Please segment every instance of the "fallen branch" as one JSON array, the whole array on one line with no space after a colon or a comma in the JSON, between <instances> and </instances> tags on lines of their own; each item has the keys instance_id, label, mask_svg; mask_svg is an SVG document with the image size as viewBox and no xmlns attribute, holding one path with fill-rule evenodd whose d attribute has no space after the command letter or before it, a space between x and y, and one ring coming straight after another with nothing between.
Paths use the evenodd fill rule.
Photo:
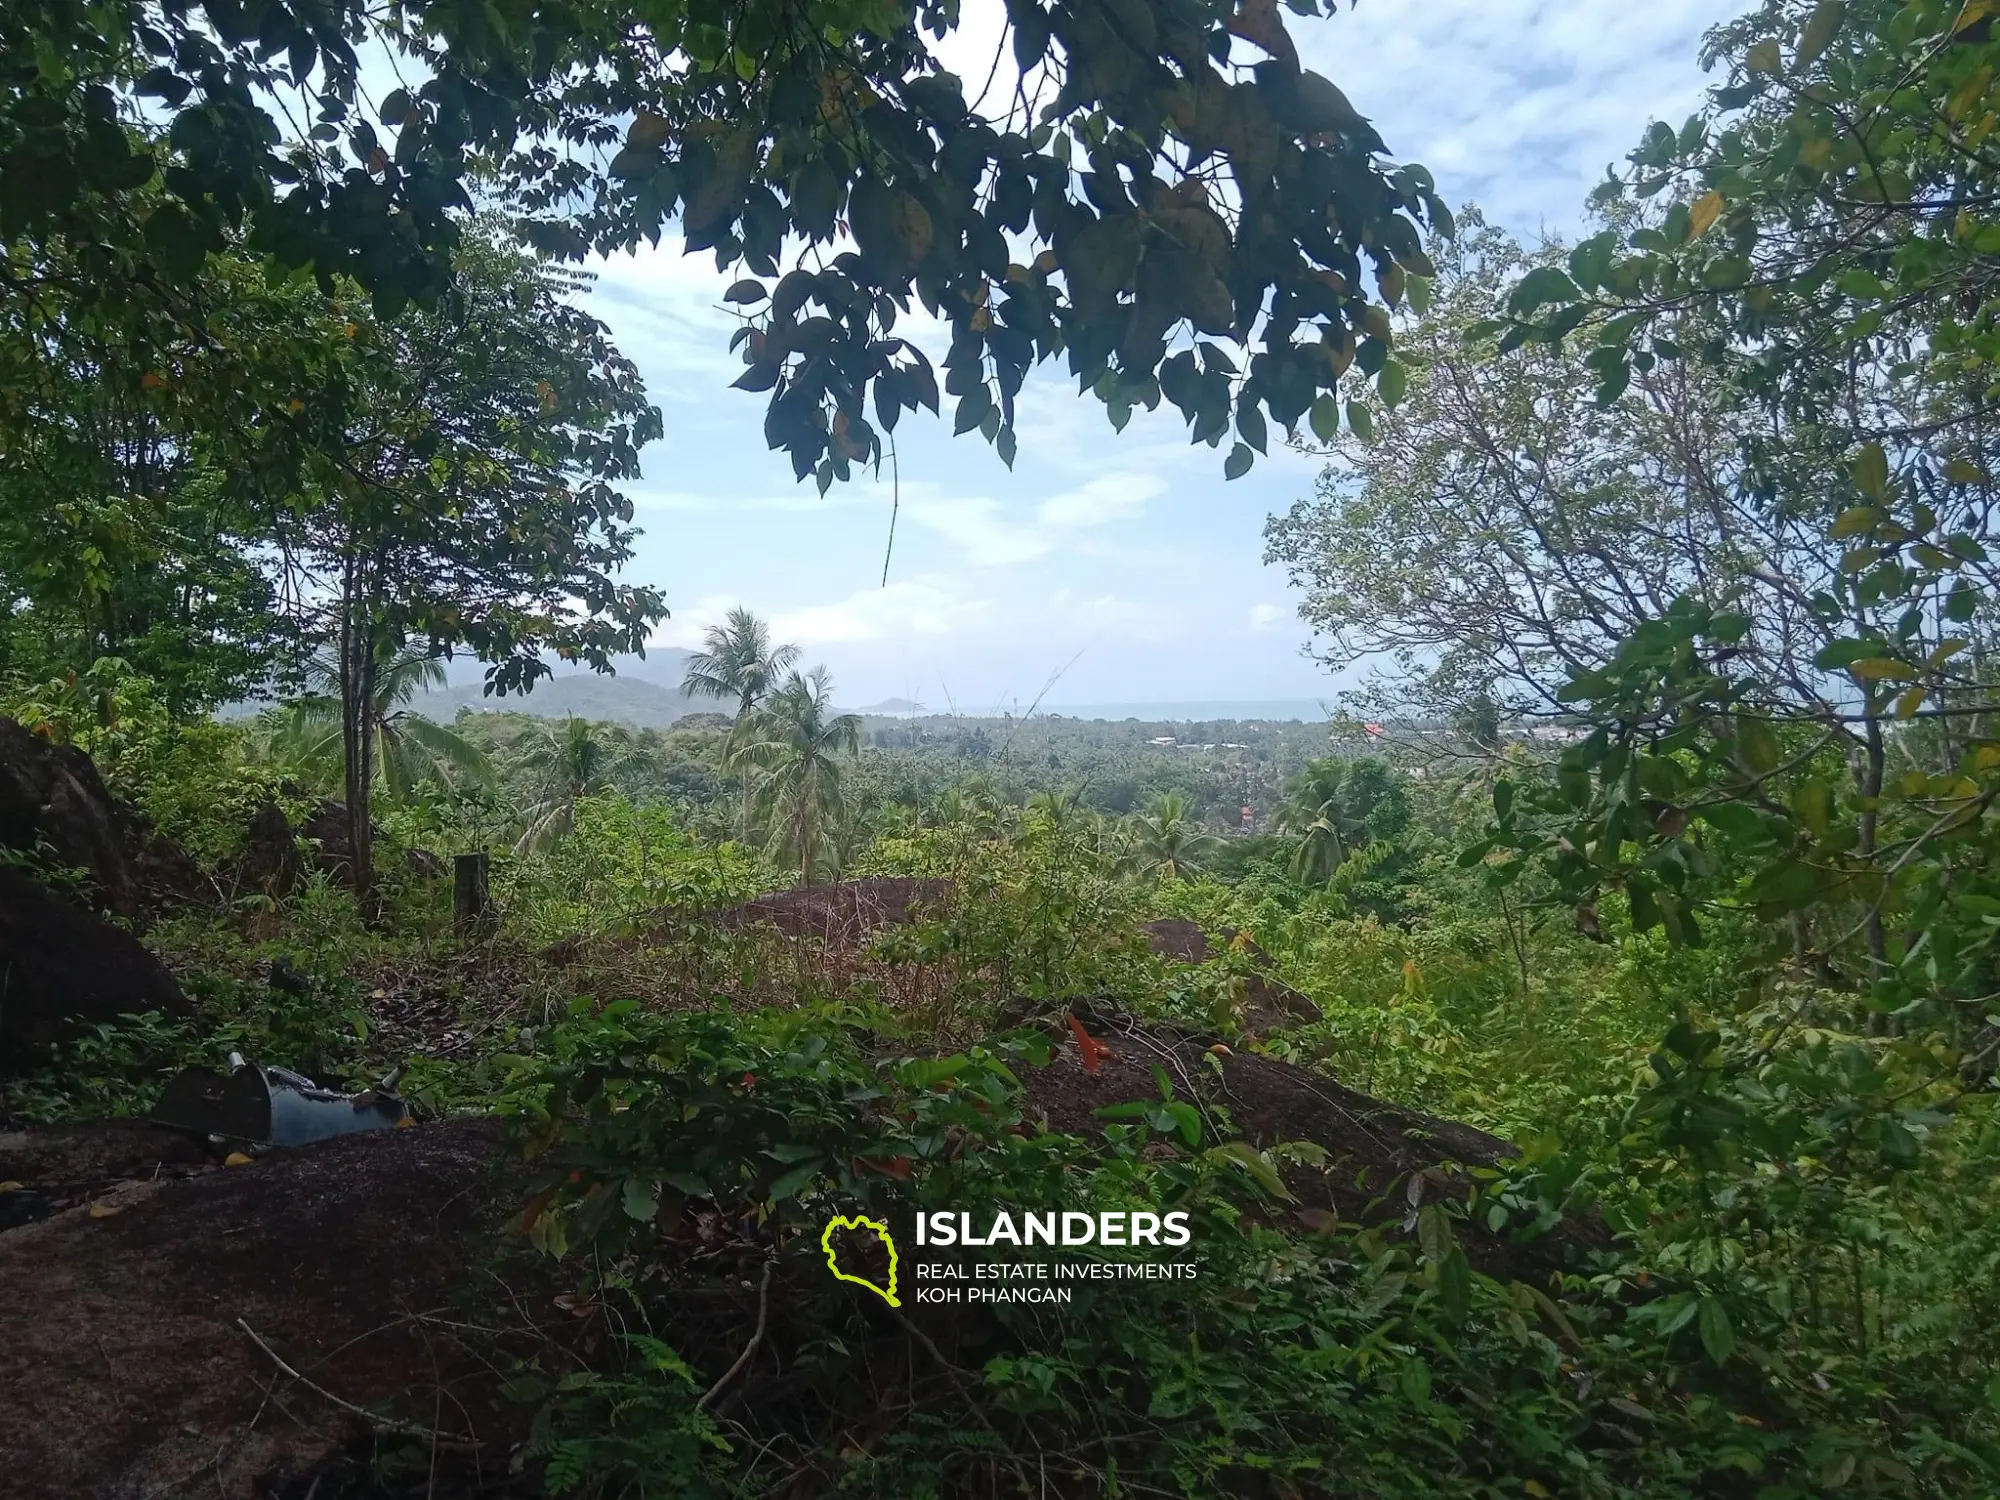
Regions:
<instances>
[{"instance_id":1,"label":"fallen branch","mask_svg":"<svg viewBox=\"0 0 2000 1500\"><path fill-rule=\"evenodd\" d=\"M306 1377L289 1364L242 1319L238 1318L235 1324L272 1362L282 1373L331 1404L359 1418L378 1430L391 1432L425 1441L434 1447L465 1451L476 1450L484 1446L475 1439L444 1436L436 1430L378 1415L335 1395Z\"/></svg>"},{"instance_id":2,"label":"fallen branch","mask_svg":"<svg viewBox=\"0 0 2000 1500\"><path fill-rule=\"evenodd\" d=\"M759 1288L759 1300L757 1320L751 1337L734 1362L697 1402L695 1411L702 1411L750 1362L764 1337L768 1312L768 1291L776 1260L766 1258Z\"/></svg>"}]
</instances>

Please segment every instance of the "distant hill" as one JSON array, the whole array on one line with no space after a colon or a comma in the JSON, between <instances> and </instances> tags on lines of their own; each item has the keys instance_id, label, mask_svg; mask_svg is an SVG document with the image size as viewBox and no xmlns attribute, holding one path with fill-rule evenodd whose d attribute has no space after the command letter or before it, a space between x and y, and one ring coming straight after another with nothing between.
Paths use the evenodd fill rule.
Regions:
<instances>
[{"instance_id":1,"label":"distant hill","mask_svg":"<svg viewBox=\"0 0 2000 1500\"><path fill-rule=\"evenodd\" d=\"M510 712L550 718L575 717L628 724L640 728L660 727L695 714L714 712L718 704L711 698L690 698L678 689L687 653L674 650L651 651L645 661L620 657L616 675L569 670L537 683L530 693L493 697L485 696L481 673L453 671L453 681L443 689L418 694L410 706L418 713L446 723L463 707L476 711Z\"/></svg>"},{"instance_id":2,"label":"distant hill","mask_svg":"<svg viewBox=\"0 0 2000 1500\"><path fill-rule=\"evenodd\" d=\"M881 716L902 716L920 714L926 706L914 700L892 697L877 703L865 706L855 711L863 714Z\"/></svg>"}]
</instances>

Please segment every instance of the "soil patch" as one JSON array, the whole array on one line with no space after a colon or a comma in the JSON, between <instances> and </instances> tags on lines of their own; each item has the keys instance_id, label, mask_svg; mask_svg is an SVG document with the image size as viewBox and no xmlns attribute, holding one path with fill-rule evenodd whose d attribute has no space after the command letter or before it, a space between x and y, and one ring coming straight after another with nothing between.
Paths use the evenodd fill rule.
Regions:
<instances>
[{"instance_id":1,"label":"soil patch","mask_svg":"<svg viewBox=\"0 0 2000 1500\"><path fill-rule=\"evenodd\" d=\"M944 908L954 888L949 880L908 877L872 877L771 893L707 918L713 925L732 932L767 925L789 936L813 938L831 945L860 946L876 931L910 924Z\"/></svg>"},{"instance_id":2,"label":"soil patch","mask_svg":"<svg viewBox=\"0 0 2000 1500\"><path fill-rule=\"evenodd\" d=\"M0 1236L0 1451L8 1454L8 1493L158 1500L177 1495L261 1497L266 1476L306 1471L368 1433L372 1425L290 1378L242 1330L247 1323L278 1357L330 1395L414 1428L480 1444L504 1458L515 1415L448 1327L454 1295L492 1245L505 1194L495 1171L498 1125L480 1120L350 1136L232 1168L187 1163L150 1128L121 1123L26 1138L0 1136L0 1160L32 1190L71 1200L84 1176L83 1202Z\"/></svg>"}]
</instances>

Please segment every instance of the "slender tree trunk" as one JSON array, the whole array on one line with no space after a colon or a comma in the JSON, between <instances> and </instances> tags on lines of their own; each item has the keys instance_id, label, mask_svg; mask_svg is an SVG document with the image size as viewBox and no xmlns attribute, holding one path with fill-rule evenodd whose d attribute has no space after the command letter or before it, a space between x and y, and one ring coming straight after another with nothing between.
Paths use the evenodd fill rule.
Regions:
<instances>
[{"instance_id":1,"label":"slender tree trunk","mask_svg":"<svg viewBox=\"0 0 2000 1500\"><path fill-rule=\"evenodd\" d=\"M740 770L740 800L738 824L738 841L748 844L751 818L752 780L752 767L746 762ZM750 696L746 693L741 698L732 730L732 738L740 734L753 705Z\"/></svg>"},{"instance_id":2,"label":"slender tree trunk","mask_svg":"<svg viewBox=\"0 0 2000 1500\"><path fill-rule=\"evenodd\" d=\"M1860 789L1864 803L1858 818L1856 853L1862 860L1872 860L1876 850L1879 814L1878 807L1883 788L1886 754L1879 714L1872 703L1865 721L1866 737ZM1865 923L1865 938L1868 955L1867 980L1872 985L1887 974L1886 937L1881 911L1886 896L1885 892L1874 899ZM1880 1035L1886 1032L1887 1020L1877 1012L1870 1011L1868 1027L1871 1034Z\"/></svg>"},{"instance_id":3,"label":"slender tree trunk","mask_svg":"<svg viewBox=\"0 0 2000 1500\"><path fill-rule=\"evenodd\" d=\"M357 753L349 764L353 768L348 779L348 818L351 855L350 871L353 888L365 911L371 906L374 895L372 851L372 810L371 805L375 742L373 704L377 667L372 630L363 629L360 659L355 663L358 686Z\"/></svg>"},{"instance_id":4,"label":"slender tree trunk","mask_svg":"<svg viewBox=\"0 0 2000 1500\"><path fill-rule=\"evenodd\" d=\"M368 598L372 572L367 560L350 548L343 566L338 673L350 883L365 912L369 910L373 894L371 792L373 765L373 700L377 668L376 635Z\"/></svg>"},{"instance_id":5,"label":"slender tree trunk","mask_svg":"<svg viewBox=\"0 0 2000 1500\"><path fill-rule=\"evenodd\" d=\"M806 787L800 788L799 817L800 839L802 864L801 873L801 884L808 888L812 886L816 827L812 804L808 796Z\"/></svg>"},{"instance_id":6,"label":"slender tree trunk","mask_svg":"<svg viewBox=\"0 0 2000 1500\"><path fill-rule=\"evenodd\" d=\"M345 561L339 635L337 685L339 702L343 779L342 793L346 814L350 855L349 878L358 894L360 889L354 816L361 804L360 781L362 766L361 742L366 733L360 666L360 637L365 634L356 621L359 563L351 554Z\"/></svg>"}]
</instances>

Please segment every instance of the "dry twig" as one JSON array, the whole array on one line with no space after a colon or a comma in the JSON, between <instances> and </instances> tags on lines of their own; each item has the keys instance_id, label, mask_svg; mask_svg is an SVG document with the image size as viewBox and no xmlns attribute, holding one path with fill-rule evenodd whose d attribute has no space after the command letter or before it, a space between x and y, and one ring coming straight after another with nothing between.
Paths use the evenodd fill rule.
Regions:
<instances>
[{"instance_id":1,"label":"dry twig","mask_svg":"<svg viewBox=\"0 0 2000 1500\"><path fill-rule=\"evenodd\" d=\"M238 1317L236 1325L271 1361L284 1374L333 1405L363 1420L378 1430L392 1432L424 1441L436 1447L470 1451L483 1447L476 1439L446 1436L437 1431L378 1415L333 1394L306 1377L290 1365L242 1319Z\"/></svg>"},{"instance_id":2,"label":"dry twig","mask_svg":"<svg viewBox=\"0 0 2000 1500\"><path fill-rule=\"evenodd\" d=\"M696 1403L696 1411L704 1411L713 1400L750 1362L764 1337L768 1313L768 1292L775 1264L775 1258L766 1258L759 1288L758 1316L753 1333L736 1360Z\"/></svg>"}]
</instances>

